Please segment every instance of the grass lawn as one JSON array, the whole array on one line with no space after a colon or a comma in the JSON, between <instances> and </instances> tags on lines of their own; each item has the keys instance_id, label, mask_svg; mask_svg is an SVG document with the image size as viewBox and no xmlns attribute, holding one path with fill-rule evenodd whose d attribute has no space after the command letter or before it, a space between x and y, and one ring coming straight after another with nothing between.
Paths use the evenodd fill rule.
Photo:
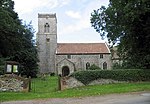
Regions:
<instances>
[{"instance_id":1,"label":"grass lawn","mask_svg":"<svg viewBox=\"0 0 150 104\"><path fill-rule=\"evenodd\" d=\"M92 96L108 94L117 93L138 92L136 91L150 91L150 82L146 82L132 83L112 84L102 85L82 86L84 87L75 88L62 91L58 91L58 78L56 77L47 77L47 78L42 80L37 78L38 79L33 79L32 86L32 91L28 93L14 92L0 92L0 101L4 101L21 100L28 100L35 99L52 98L58 98L75 97Z\"/></svg>"}]
</instances>

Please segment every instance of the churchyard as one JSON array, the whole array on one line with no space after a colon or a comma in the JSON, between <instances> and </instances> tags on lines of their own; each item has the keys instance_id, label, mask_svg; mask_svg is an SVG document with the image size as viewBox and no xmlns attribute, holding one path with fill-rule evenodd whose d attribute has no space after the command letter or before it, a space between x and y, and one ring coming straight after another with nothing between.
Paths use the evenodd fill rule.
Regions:
<instances>
[{"instance_id":1,"label":"churchyard","mask_svg":"<svg viewBox=\"0 0 150 104\"><path fill-rule=\"evenodd\" d=\"M9 62L9 63L5 69L5 73L4 75L0 75L0 102L8 101L25 100L39 99L58 98L76 97L95 96L108 94L121 93L137 92L142 91L150 91L150 70L135 69L129 70L131 69L126 69L107 70L95 69L95 67L91 69L84 71L77 71L73 73L68 76L62 76L54 75L54 73L48 74L37 74L36 78L23 78L24 76L17 75L18 71L17 70L16 63ZM11 67L7 67L11 65L13 65ZM25 81L28 80L27 82Z\"/></svg>"},{"instance_id":2,"label":"churchyard","mask_svg":"<svg viewBox=\"0 0 150 104\"><path fill-rule=\"evenodd\" d=\"M150 91L150 82L148 81L142 81L128 82L116 83L102 84L90 85L84 84L86 85L78 87L74 88L71 88L65 89L61 91L59 89L59 77L57 76L43 75L45 76L38 76L38 78L32 78L31 84L31 88L30 92L0 92L0 100L1 102L6 101L26 100L37 99L41 99L56 98L60 98L77 97L94 96L109 94L120 93L118 94L123 93L145 91ZM142 79L142 78L143 77L139 78Z\"/></svg>"}]
</instances>

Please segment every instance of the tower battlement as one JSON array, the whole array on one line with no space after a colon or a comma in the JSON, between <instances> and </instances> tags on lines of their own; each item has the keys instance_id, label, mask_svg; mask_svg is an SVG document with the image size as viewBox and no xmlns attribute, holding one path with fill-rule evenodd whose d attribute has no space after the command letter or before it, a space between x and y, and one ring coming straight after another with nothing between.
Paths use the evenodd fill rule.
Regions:
<instances>
[{"instance_id":1,"label":"tower battlement","mask_svg":"<svg viewBox=\"0 0 150 104\"><path fill-rule=\"evenodd\" d=\"M39 18L56 18L56 13L50 14L40 14L39 12L38 17Z\"/></svg>"}]
</instances>

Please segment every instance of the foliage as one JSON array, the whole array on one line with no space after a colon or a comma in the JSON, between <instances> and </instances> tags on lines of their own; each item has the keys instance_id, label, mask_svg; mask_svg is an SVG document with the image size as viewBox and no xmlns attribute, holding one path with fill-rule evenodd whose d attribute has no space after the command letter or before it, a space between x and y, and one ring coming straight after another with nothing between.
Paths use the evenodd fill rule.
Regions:
<instances>
[{"instance_id":1,"label":"foliage","mask_svg":"<svg viewBox=\"0 0 150 104\"><path fill-rule=\"evenodd\" d=\"M109 94L118 93L123 93L139 91L150 91L150 84L149 82L141 83L127 83L115 84L103 85L85 86L77 88L70 89L62 91L56 91L58 79L57 77L49 77L48 84L47 81L43 84L40 80L39 78L33 79L32 84L32 91L28 93L24 93L6 92L1 92L0 94L1 98L0 101L9 101L24 100L39 99L56 98L76 97L90 96L99 95ZM37 89L33 89L35 86L36 88Z\"/></svg>"},{"instance_id":2,"label":"foliage","mask_svg":"<svg viewBox=\"0 0 150 104\"><path fill-rule=\"evenodd\" d=\"M21 51L16 53L11 59L12 60L14 60L20 63L21 65L20 69L19 70L19 74L24 75L28 76L27 77L31 76L32 77L36 77L37 72L38 74L37 61L37 55L36 57L37 54L35 49L25 49L27 50L23 50Z\"/></svg>"},{"instance_id":3,"label":"foliage","mask_svg":"<svg viewBox=\"0 0 150 104\"><path fill-rule=\"evenodd\" d=\"M150 48L149 50L150 42L150 4L149 0L110 0L110 2L107 8L103 6L99 9L98 10L94 10L92 14L91 15L91 23L94 28L103 37L107 36L109 41L113 43L114 44L118 42L119 45L118 50L124 63L125 63L126 67L131 68L144 68L149 69L150 67Z\"/></svg>"},{"instance_id":4,"label":"foliage","mask_svg":"<svg viewBox=\"0 0 150 104\"><path fill-rule=\"evenodd\" d=\"M4 65L0 65L0 75L3 75L4 74L4 70L5 66Z\"/></svg>"},{"instance_id":5,"label":"foliage","mask_svg":"<svg viewBox=\"0 0 150 104\"><path fill-rule=\"evenodd\" d=\"M37 61L38 61L37 56L37 51L35 46L33 45L34 43L32 37L33 39L34 30L30 22L27 26L27 24L22 24L22 21L18 18L18 14L14 11L14 2L11 0L1 0L0 3L0 41L0 57L5 58L7 58L7 61L16 61L20 63L22 67L23 68L19 70L20 74L25 74L28 76L30 76L35 77L37 72L37 66L38 68Z\"/></svg>"},{"instance_id":6,"label":"foliage","mask_svg":"<svg viewBox=\"0 0 150 104\"><path fill-rule=\"evenodd\" d=\"M19 27L19 26L21 23L21 22L18 18L18 16L13 10L14 7L13 6L14 2L10 0L1 0L0 7L0 34L1 38L0 39L0 56L7 57L9 55L11 55L15 53L15 50L20 49L20 46L22 46L17 44L20 44L19 38L21 38L17 31L18 31Z\"/></svg>"},{"instance_id":7,"label":"foliage","mask_svg":"<svg viewBox=\"0 0 150 104\"><path fill-rule=\"evenodd\" d=\"M5 62L4 64L5 59L0 57L0 75L3 75L4 74Z\"/></svg>"},{"instance_id":8,"label":"foliage","mask_svg":"<svg viewBox=\"0 0 150 104\"><path fill-rule=\"evenodd\" d=\"M99 70L102 69L98 66L94 64L90 66L88 70Z\"/></svg>"},{"instance_id":9,"label":"foliage","mask_svg":"<svg viewBox=\"0 0 150 104\"><path fill-rule=\"evenodd\" d=\"M50 72L50 76L55 76L55 73L52 72L51 74Z\"/></svg>"},{"instance_id":10,"label":"foliage","mask_svg":"<svg viewBox=\"0 0 150 104\"><path fill-rule=\"evenodd\" d=\"M80 81L84 84L86 85L92 81L102 78L103 79L111 79L119 81L127 81L131 82L146 81L150 81L150 71L148 70L127 70L123 69L125 70L121 69L123 70L102 70L98 71L100 70L92 71L81 71L73 73L71 76L75 77L76 79Z\"/></svg>"},{"instance_id":11,"label":"foliage","mask_svg":"<svg viewBox=\"0 0 150 104\"><path fill-rule=\"evenodd\" d=\"M112 69L126 69L124 68L123 68L121 64L118 63L120 62L116 62L114 63L113 64Z\"/></svg>"}]
</instances>

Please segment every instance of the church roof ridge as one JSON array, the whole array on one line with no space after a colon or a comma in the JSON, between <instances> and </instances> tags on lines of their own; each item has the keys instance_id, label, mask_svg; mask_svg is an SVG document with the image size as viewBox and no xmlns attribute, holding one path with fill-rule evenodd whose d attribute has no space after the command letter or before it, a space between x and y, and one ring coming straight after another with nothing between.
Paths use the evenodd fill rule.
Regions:
<instances>
[{"instance_id":1,"label":"church roof ridge","mask_svg":"<svg viewBox=\"0 0 150 104\"><path fill-rule=\"evenodd\" d=\"M57 46L58 44L57 49L57 54L90 54L95 53L93 54L104 53L110 53L110 51L108 47L107 47L105 43L58 43Z\"/></svg>"}]
</instances>

